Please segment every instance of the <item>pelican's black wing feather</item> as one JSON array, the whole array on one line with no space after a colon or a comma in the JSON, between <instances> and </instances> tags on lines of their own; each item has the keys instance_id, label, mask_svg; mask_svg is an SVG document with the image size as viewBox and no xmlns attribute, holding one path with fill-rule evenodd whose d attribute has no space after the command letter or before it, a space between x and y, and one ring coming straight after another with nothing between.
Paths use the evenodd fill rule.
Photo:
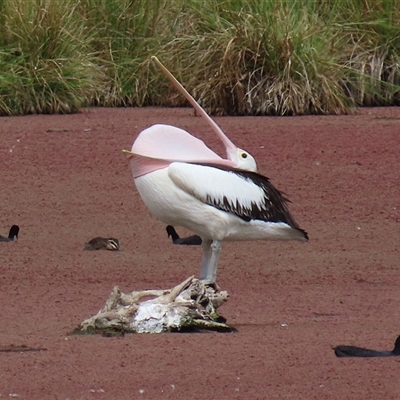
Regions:
<instances>
[{"instance_id":1,"label":"pelican's black wing feather","mask_svg":"<svg viewBox=\"0 0 400 400\"><path fill-rule=\"evenodd\" d=\"M227 171L235 174L245 180L250 181L262 189L264 196L262 209L256 203L252 203L251 208L243 207L237 202L233 205L225 196L222 202L210 197L207 198L207 204L211 205L217 208L234 214L247 221L254 220L260 220L272 222L282 222L287 224L293 228L302 231L307 238L307 233L301 229L290 213L288 207L289 200L284 193L275 188L267 177L254 172L231 168L218 165L204 163L203 165Z\"/></svg>"}]
</instances>

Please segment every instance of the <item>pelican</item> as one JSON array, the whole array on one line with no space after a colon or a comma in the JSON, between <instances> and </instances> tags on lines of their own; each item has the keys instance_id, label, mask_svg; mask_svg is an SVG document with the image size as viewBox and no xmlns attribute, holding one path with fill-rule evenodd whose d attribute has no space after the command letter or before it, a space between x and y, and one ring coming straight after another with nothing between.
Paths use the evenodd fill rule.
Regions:
<instances>
[{"instance_id":1,"label":"pelican","mask_svg":"<svg viewBox=\"0 0 400 400\"><path fill-rule=\"evenodd\" d=\"M304 242L308 240L308 234L301 229L289 212L287 205L288 199L270 183L268 178L257 173L257 166L253 157L246 151L235 146L217 125L156 57L152 58L177 88L206 120L210 126L222 141L226 149L227 159L224 159L207 147L204 142L194 137L184 130L170 125L156 124L142 131L133 144L131 151L123 150L129 159L136 188L145 204L154 216L168 225L185 227L192 231L202 239L202 256L200 278L204 283L215 284L222 241L262 240L296 240Z\"/></svg>"}]
</instances>

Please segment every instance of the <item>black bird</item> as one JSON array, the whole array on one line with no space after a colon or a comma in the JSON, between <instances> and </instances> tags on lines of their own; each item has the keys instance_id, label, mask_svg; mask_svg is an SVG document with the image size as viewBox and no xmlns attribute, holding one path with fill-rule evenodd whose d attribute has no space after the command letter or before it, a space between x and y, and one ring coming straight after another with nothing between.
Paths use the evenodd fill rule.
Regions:
<instances>
[{"instance_id":1,"label":"black bird","mask_svg":"<svg viewBox=\"0 0 400 400\"><path fill-rule=\"evenodd\" d=\"M112 238L107 238L97 237L87 242L89 243L85 243L84 250L99 250L103 249L105 250L116 251L120 250L120 247L118 239Z\"/></svg>"},{"instance_id":2,"label":"black bird","mask_svg":"<svg viewBox=\"0 0 400 400\"><path fill-rule=\"evenodd\" d=\"M398 336L395 342L394 350L390 351L382 351L372 350L364 348L353 346L340 345L333 348L334 352L337 357L381 357L400 356L400 336Z\"/></svg>"},{"instance_id":3,"label":"black bird","mask_svg":"<svg viewBox=\"0 0 400 400\"><path fill-rule=\"evenodd\" d=\"M4 237L0 235L0 242L7 242L14 241L15 238L18 239L19 227L18 225L13 225L10 229L8 237Z\"/></svg>"},{"instance_id":4,"label":"black bird","mask_svg":"<svg viewBox=\"0 0 400 400\"><path fill-rule=\"evenodd\" d=\"M168 237L172 236L172 240L173 244L184 245L201 245L202 243L202 239L197 235L190 236L185 238L180 238L176 231L174 227L170 225L169 224L166 228L167 234L168 232Z\"/></svg>"}]
</instances>

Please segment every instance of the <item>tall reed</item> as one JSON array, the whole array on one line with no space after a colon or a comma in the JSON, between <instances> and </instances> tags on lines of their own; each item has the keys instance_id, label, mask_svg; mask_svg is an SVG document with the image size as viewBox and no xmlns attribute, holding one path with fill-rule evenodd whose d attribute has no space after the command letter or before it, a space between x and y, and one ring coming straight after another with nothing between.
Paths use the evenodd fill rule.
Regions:
<instances>
[{"instance_id":1,"label":"tall reed","mask_svg":"<svg viewBox=\"0 0 400 400\"><path fill-rule=\"evenodd\" d=\"M173 0L30 0L0 0L0 115L35 113L74 112L87 105L112 106L136 106L149 105L178 106L187 104L149 60L155 53L199 101L214 113L242 115L292 115L316 113L347 113L362 105L399 105L400 65L400 3L396 0L351 0Z\"/></svg>"},{"instance_id":2,"label":"tall reed","mask_svg":"<svg viewBox=\"0 0 400 400\"><path fill-rule=\"evenodd\" d=\"M159 46L161 39L155 31L162 18L162 14L167 2L160 0L80 0L80 12L84 15L88 29L92 36L91 45L101 61L106 78L107 84L106 88L97 100L97 104L105 106L139 106L149 103L148 99L158 86L153 83L149 74L149 58Z\"/></svg>"},{"instance_id":3,"label":"tall reed","mask_svg":"<svg viewBox=\"0 0 400 400\"><path fill-rule=\"evenodd\" d=\"M100 60L93 54L93 50L89 45L87 30L80 14L76 12L76 1L71 0L57 1L34 0L27 2L23 0L2 0L0 4L0 40L2 50L0 54L0 114L10 114L76 112L81 107L90 102L103 89L104 79Z\"/></svg>"}]
</instances>

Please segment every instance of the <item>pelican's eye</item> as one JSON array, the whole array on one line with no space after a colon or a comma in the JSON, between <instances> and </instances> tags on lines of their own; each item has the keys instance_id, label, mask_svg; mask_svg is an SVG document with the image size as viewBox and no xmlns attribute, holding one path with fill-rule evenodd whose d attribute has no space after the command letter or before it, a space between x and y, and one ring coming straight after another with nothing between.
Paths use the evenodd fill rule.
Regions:
<instances>
[{"instance_id":1,"label":"pelican's eye","mask_svg":"<svg viewBox=\"0 0 400 400\"><path fill-rule=\"evenodd\" d=\"M242 159L245 159L249 156L248 155L246 152L242 152L240 156L241 156Z\"/></svg>"}]
</instances>

